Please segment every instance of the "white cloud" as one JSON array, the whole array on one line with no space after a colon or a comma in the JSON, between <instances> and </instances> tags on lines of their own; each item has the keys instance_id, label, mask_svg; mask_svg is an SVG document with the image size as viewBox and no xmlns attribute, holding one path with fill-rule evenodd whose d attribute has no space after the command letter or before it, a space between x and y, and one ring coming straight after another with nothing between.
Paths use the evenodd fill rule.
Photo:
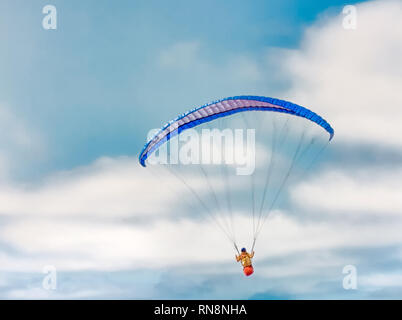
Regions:
<instances>
[{"instance_id":1,"label":"white cloud","mask_svg":"<svg viewBox=\"0 0 402 320\"><path fill-rule=\"evenodd\" d=\"M0 214L9 215L21 215L40 216L47 215L53 217L60 215L69 216L101 216L111 218L109 219L160 214L164 205L170 206L175 200L173 195L178 193L178 189L182 188L169 177L155 177L150 171L140 167L137 159L123 157L118 159L102 158L89 166L59 173L48 178L43 185L38 186L4 185L0 186ZM168 184L170 192L165 192Z\"/></svg>"},{"instance_id":2,"label":"white cloud","mask_svg":"<svg viewBox=\"0 0 402 320\"><path fill-rule=\"evenodd\" d=\"M402 116L402 50L402 3L398 1L376 1L357 5L357 30L344 30L339 15L309 28L302 42L301 49L284 52L283 70L292 80L293 88L288 94L288 98L308 107L327 118L335 129L335 140L344 140L356 142L367 142L401 147L402 143L402 128L399 123Z\"/></svg>"},{"instance_id":3,"label":"white cloud","mask_svg":"<svg viewBox=\"0 0 402 320\"><path fill-rule=\"evenodd\" d=\"M32 217L11 222L2 228L1 238L23 255L24 259L3 254L1 258L1 269L11 271L29 271L40 270L45 265L53 265L60 270L113 270L146 268L151 269L198 264L228 264L226 271L238 272L238 267L233 260L234 249L214 224L203 219L199 220L184 219L173 221L161 219L149 224L134 224L122 222L110 222L100 216L88 219L73 216L69 218L50 218ZM268 257L268 259L317 250L329 250L341 247L375 246L401 244L402 238L400 231L401 223L397 224L392 221L366 225L350 225L341 221L302 223L279 212L270 218L257 243L256 266L258 261ZM237 216L234 220L235 226L242 226L238 233L238 244L249 248L251 240L250 218L241 218ZM289 273L301 273L301 265L285 272ZM204 271L197 269L196 273L204 273ZM212 272L209 267L205 272ZM26 257L37 257L32 260Z\"/></svg>"},{"instance_id":4,"label":"white cloud","mask_svg":"<svg viewBox=\"0 0 402 320\"><path fill-rule=\"evenodd\" d=\"M402 169L398 168L393 168L386 170L379 168L364 169L356 170L352 173L348 171L329 171L309 181L302 182L292 190L292 199L297 202L299 206L314 210L320 211L324 214L351 215L356 216L356 214L364 215L375 214L383 217L391 215L402 217L402 199L401 195L402 185Z\"/></svg>"}]
</instances>

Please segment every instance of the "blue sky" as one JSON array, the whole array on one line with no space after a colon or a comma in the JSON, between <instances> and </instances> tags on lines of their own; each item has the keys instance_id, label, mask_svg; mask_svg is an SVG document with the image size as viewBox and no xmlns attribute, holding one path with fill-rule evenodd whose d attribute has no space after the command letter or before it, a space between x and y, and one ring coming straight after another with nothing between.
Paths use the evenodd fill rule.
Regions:
<instances>
[{"instance_id":1,"label":"blue sky","mask_svg":"<svg viewBox=\"0 0 402 320\"><path fill-rule=\"evenodd\" d=\"M193 81L187 81L191 71L185 70L174 77L170 69L162 73L155 65L158 56L176 43L200 42L200 55L212 64L219 64L231 57L244 54L255 60L270 47L294 48L298 45L303 29L328 8L328 3L285 1L272 2L258 1L251 6L243 1L227 2L203 1L190 4L184 0L165 3L158 1L119 1L118 5L105 1L78 3L59 1L53 3L59 11L58 30L46 32L41 26L43 6L49 3L45 1L32 1L28 4L22 1L2 2L2 38L8 49L3 52L2 66L3 74L1 89L2 100L10 104L18 117L29 120L30 124L42 132L51 152L42 162L36 163L35 170L16 170L15 175L26 178L88 163L101 156L135 155L143 143L144 132L194 105L241 91L245 93L260 92L251 85L247 85L247 79L239 80L236 84L224 85L224 78L216 81L224 87L216 89L215 83L205 83L203 76L195 74ZM267 94L278 90L279 81L272 80L265 90ZM343 2L337 4L330 0L332 10L339 9ZM161 98L165 101L163 107L157 105ZM161 115L155 117L155 110Z\"/></svg>"},{"instance_id":2,"label":"blue sky","mask_svg":"<svg viewBox=\"0 0 402 320\"><path fill-rule=\"evenodd\" d=\"M399 125L401 98L400 29L401 1L377 1L357 4L358 26L355 31L342 28L342 8L357 2L333 1L96 1L75 2L65 1L2 1L0 5L0 123L5 130L0 142L0 262L0 298L267 298L401 298L402 275L400 271L402 255L402 238L397 236L401 221L402 205L399 198L402 157ZM222 241L207 223L182 218L183 212L161 212L162 207L176 208L178 199L171 194L152 196L156 183L139 168L136 159L145 141L147 132L188 109L220 98L242 94L253 94L279 97L309 106L332 122L337 134L318 175L294 187L289 200L294 211L276 214L265 240L270 243L260 252L260 273L251 279L243 279L232 259L232 251L226 244L218 245L213 253L207 253L214 242L203 241L202 232L210 232L211 241ZM342 288L342 267L349 264L357 265L361 281L358 290L347 291ZM42 266L55 265L58 271L58 288L53 292L41 288ZM47 3L57 7L58 30L44 30L42 9Z\"/></svg>"}]
</instances>

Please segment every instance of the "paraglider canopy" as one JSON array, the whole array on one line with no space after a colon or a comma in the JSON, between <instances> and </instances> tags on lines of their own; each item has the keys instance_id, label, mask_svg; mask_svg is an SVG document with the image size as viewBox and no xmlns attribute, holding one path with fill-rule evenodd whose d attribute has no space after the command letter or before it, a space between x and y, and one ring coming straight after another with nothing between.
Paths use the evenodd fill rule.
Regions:
<instances>
[{"instance_id":1,"label":"paraglider canopy","mask_svg":"<svg viewBox=\"0 0 402 320\"><path fill-rule=\"evenodd\" d=\"M149 156L153 152L162 144L183 131L213 120L231 115L235 113L247 111L263 111L280 112L306 118L319 125L325 129L330 135L329 140L331 140L334 134L332 127L320 116L308 109L290 102L274 98L258 96L236 96L219 100L189 111L179 116L175 119L167 123L144 147L139 157L140 164L145 167L145 161Z\"/></svg>"}]
</instances>

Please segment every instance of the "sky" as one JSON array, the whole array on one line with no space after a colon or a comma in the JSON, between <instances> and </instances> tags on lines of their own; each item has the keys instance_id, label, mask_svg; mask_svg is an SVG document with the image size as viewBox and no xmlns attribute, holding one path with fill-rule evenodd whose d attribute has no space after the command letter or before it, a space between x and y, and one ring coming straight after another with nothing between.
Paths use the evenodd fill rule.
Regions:
<instances>
[{"instance_id":1,"label":"sky","mask_svg":"<svg viewBox=\"0 0 402 320\"><path fill-rule=\"evenodd\" d=\"M395 0L356 2L334 1L126 1L4 1L0 5L0 124L3 129L0 139L0 299L398 299L402 298L402 145L400 120L402 115L402 2ZM249 278L244 277L240 266L234 262L234 251L211 222L182 211L179 184L168 180L169 189L138 164L138 158L149 129L158 127L184 111L220 98L243 94L277 97L307 106L328 120L335 129L335 135L315 174L292 185L288 191L288 209L277 210L264 228L254 259L255 274ZM57 30L44 30L42 8L49 4L57 8ZM353 265L357 273L357 288L345 291L343 268ZM57 287L51 290L42 285L48 265L57 271ZM356 28L345 28L344 5L355 5Z\"/></svg>"}]
</instances>

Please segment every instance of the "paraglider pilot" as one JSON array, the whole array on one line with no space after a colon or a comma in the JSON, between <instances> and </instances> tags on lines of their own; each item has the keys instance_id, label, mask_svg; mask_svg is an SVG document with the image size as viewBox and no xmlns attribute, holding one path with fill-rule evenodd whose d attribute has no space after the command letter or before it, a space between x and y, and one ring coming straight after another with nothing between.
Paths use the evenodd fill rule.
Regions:
<instances>
[{"instance_id":1,"label":"paraglider pilot","mask_svg":"<svg viewBox=\"0 0 402 320\"><path fill-rule=\"evenodd\" d=\"M241 253L240 255L236 255L236 261L239 262L240 260L243 267L243 271L246 276L250 276L254 272L251 259L254 257L254 250L251 254L247 253L246 247L241 249Z\"/></svg>"}]
</instances>

